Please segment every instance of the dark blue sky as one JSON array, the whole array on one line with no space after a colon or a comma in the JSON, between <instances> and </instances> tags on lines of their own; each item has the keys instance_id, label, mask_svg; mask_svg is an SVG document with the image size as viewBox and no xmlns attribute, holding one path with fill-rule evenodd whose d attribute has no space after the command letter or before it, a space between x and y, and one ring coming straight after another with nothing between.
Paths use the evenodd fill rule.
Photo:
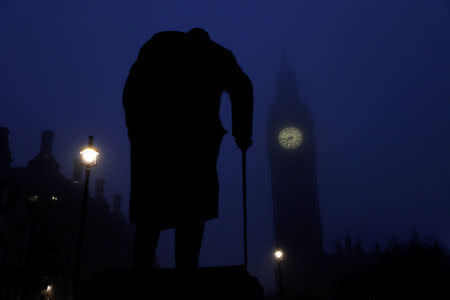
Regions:
<instances>
[{"instance_id":1,"label":"dark blue sky","mask_svg":"<svg viewBox=\"0 0 450 300\"><path fill-rule=\"evenodd\" d=\"M204 27L214 40L233 51L244 70L253 81L255 93L254 145L248 152L249 258L250 272L258 276L267 288L273 285L271 253L273 240L270 188L265 135L265 122L269 105L274 99L275 76L279 66L282 48L286 48L288 59L296 72L301 97L311 110L317 134L319 197L326 248L332 248L334 241L348 233L363 240L365 245L372 248L376 240L385 241L395 235L402 239L409 238L414 227L421 235L439 238L449 247L450 215L450 6L447 0L422 1L410 0L349 1L167 1L59 1L3 0L0 4L0 100L0 125L9 127L14 166L24 166L39 150L40 132L47 128L55 131L54 154L68 178L72 173L72 161L91 134L102 153L99 163L91 175L106 178L106 196L120 192L128 201L129 183L129 147L121 102L121 92L129 69L141 45L155 33L162 30L187 30L193 27ZM229 133L224 139L219 159L220 195L220 218L207 224L200 261L201 266L242 264L242 221L240 179L240 155ZM164 233L158 251L163 267L173 263L172 234ZM222 117L225 128L231 129L228 96L223 94Z\"/></svg>"}]
</instances>

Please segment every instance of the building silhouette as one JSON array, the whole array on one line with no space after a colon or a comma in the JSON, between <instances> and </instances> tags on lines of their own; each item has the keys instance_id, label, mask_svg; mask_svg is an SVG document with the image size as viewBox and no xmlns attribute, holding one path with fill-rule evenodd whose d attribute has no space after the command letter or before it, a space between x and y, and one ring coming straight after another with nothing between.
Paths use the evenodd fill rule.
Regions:
<instances>
[{"instance_id":1,"label":"building silhouette","mask_svg":"<svg viewBox=\"0 0 450 300\"><path fill-rule=\"evenodd\" d=\"M59 278L70 278L75 268L75 258L78 242L84 181L83 170L80 159L74 159L73 177L69 180L60 171L60 166L52 154L52 150L54 135L52 131L46 130L42 132L42 139L39 153L24 167L11 167L11 153L9 147L9 132L7 127L0 127L0 268L12 270L21 270L25 273L40 277ZM126 220L121 211L121 195L115 195L111 209L104 194L105 180L97 179L95 183L95 196L88 199L88 210L86 232L82 254L82 273L94 272L111 268L130 267L132 254L132 236L134 229Z\"/></svg>"},{"instance_id":2,"label":"building silhouette","mask_svg":"<svg viewBox=\"0 0 450 300\"><path fill-rule=\"evenodd\" d=\"M271 175L275 239L276 247L280 248L285 252L286 256L282 264L282 282L284 291L288 294L295 295L310 293L319 286L322 259L323 253L322 236L316 174L316 149L313 122L306 104L300 99L294 72L289 66L285 55L283 55L276 83L275 100L270 108L267 123L267 143Z\"/></svg>"}]
</instances>

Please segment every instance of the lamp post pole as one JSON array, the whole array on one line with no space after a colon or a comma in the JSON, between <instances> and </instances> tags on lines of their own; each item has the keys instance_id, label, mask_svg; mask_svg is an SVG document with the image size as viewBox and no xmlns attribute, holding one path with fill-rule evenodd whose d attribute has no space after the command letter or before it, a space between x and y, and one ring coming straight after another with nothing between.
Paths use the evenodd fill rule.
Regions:
<instances>
[{"instance_id":1,"label":"lamp post pole","mask_svg":"<svg viewBox=\"0 0 450 300\"><path fill-rule=\"evenodd\" d=\"M76 260L76 265L74 283L74 300L81 300L81 288L80 284L81 278L81 253L85 232L87 213L87 204L89 193L89 182L90 168L96 165L96 158L98 154L96 150L93 146L93 136L89 136L89 142L87 147L81 152L82 158L82 162L86 167L84 190L83 195L81 217L79 235Z\"/></svg>"},{"instance_id":2,"label":"lamp post pole","mask_svg":"<svg viewBox=\"0 0 450 300\"><path fill-rule=\"evenodd\" d=\"M278 298L281 300L283 299L282 282L281 262L281 260L280 259L278 262L277 260L278 280Z\"/></svg>"},{"instance_id":3,"label":"lamp post pole","mask_svg":"<svg viewBox=\"0 0 450 300\"><path fill-rule=\"evenodd\" d=\"M274 253L274 257L277 263L277 272L278 290L278 298L279 300L283 299L282 279L282 275L281 264L284 257L284 252L281 250L276 250Z\"/></svg>"}]
</instances>

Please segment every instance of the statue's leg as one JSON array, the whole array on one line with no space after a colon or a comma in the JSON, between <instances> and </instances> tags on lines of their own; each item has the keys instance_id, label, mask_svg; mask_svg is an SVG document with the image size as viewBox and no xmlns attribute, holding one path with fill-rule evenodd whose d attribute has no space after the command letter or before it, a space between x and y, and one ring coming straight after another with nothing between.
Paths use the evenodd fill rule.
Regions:
<instances>
[{"instance_id":1,"label":"statue's leg","mask_svg":"<svg viewBox=\"0 0 450 300\"><path fill-rule=\"evenodd\" d=\"M183 271L191 271L195 270L198 266L199 257L201 246L204 230L204 226L205 222L200 220L193 222L186 222L175 227L175 260L177 269Z\"/></svg>"},{"instance_id":2,"label":"statue's leg","mask_svg":"<svg viewBox=\"0 0 450 300\"><path fill-rule=\"evenodd\" d=\"M152 269L155 258L155 254L160 234L160 230L158 227L152 226L148 224L136 224L136 228L134 244L133 262L133 266L135 270L144 272Z\"/></svg>"}]
</instances>

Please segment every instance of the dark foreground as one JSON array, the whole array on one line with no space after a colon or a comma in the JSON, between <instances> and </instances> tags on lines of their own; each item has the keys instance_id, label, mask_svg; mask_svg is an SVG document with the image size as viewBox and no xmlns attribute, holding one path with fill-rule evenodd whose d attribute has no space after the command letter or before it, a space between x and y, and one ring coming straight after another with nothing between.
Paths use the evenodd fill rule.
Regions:
<instances>
[{"instance_id":1,"label":"dark foreground","mask_svg":"<svg viewBox=\"0 0 450 300\"><path fill-rule=\"evenodd\" d=\"M90 278L82 282L82 299L108 299L108 300L119 299L192 299L263 299L263 288L255 277L250 276L245 270L243 266L231 266L228 267L201 268L193 273L185 274L177 272L172 269L160 269L144 274L138 274L129 270L122 270L97 273Z\"/></svg>"}]
</instances>

